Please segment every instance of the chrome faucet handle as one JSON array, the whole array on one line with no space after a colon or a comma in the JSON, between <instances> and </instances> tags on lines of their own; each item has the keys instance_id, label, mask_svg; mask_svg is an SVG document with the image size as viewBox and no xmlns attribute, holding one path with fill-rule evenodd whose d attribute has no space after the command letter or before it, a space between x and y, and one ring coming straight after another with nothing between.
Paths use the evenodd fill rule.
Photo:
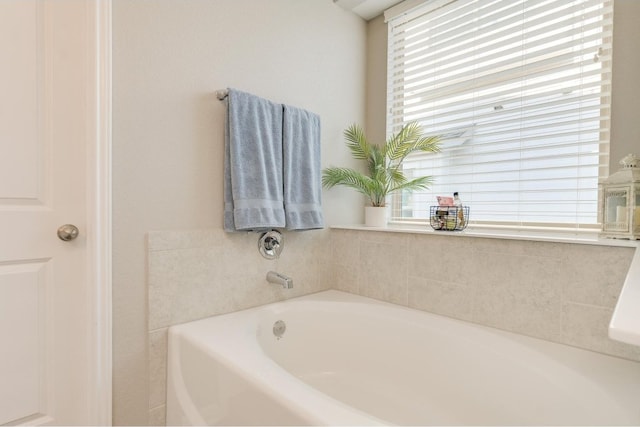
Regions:
<instances>
[{"instance_id":1,"label":"chrome faucet handle","mask_svg":"<svg viewBox=\"0 0 640 427\"><path fill-rule=\"evenodd\" d=\"M272 260L273 259L277 259L282 251L284 244L283 235L276 230L272 230L262 234L258 242L258 247L259 251L264 258Z\"/></svg>"},{"instance_id":2,"label":"chrome faucet handle","mask_svg":"<svg viewBox=\"0 0 640 427\"><path fill-rule=\"evenodd\" d=\"M277 249L280 245L279 241L275 238L270 236L266 236L264 244L264 248L267 250L277 250Z\"/></svg>"}]
</instances>

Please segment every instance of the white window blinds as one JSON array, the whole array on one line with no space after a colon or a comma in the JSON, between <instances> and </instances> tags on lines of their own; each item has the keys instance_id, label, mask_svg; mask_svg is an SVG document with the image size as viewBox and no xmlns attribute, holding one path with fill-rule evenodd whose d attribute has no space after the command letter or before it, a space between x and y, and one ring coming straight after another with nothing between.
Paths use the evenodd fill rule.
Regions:
<instances>
[{"instance_id":1,"label":"white window blinds","mask_svg":"<svg viewBox=\"0 0 640 427\"><path fill-rule=\"evenodd\" d=\"M418 121L428 134L442 135L442 154L415 155L405 161L407 176L433 175L436 181L428 191L397 196L393 201L393 219L427 219L430 205L435 205L436 195L450 195L459 191L464 204L471 207L470 222L527 225L586 227L597 225L597 180L608 172L611 61L612 0L436 0L421 2L414 1L396 16L389 16L388 87L388 133L397 132L402 125L411 121Z\"/></svg>"}]
</instances>

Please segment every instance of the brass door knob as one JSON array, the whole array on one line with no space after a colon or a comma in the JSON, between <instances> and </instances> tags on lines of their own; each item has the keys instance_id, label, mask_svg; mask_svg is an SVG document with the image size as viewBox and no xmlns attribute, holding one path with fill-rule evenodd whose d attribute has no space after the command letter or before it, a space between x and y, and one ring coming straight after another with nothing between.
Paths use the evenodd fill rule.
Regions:
<instances>
[{"instance_id":1,"label":"brass door knob","mask_svg":"<svg viewBox=\"0 0 640 427\"><path fill-rule=\"evenodd\" d=\"M59 227L57 231L57 235L61 240L65 241L69 241L73 240L78 237L79 233L79 229L74 225L70 224L66 224Z\"/></svg>"}]
</instances>

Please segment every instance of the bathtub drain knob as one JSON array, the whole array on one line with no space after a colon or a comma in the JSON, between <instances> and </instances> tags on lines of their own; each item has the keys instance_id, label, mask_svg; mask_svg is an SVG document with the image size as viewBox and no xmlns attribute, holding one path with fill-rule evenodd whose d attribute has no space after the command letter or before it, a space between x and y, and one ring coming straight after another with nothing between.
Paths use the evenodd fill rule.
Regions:
<instances>
[{"instance_id":1,"label":"bathtub drain knob","mask_svg":"<svg viewBox=\"0 0 640 427\"><path fill-rule=\"evenodd\" d=\"M274 323L273 327L273 331L274 337L275 335L277 339L281 339L286 330L286 325L284 321L280 320L279 320Z\"/></svg>"}]
</instances>

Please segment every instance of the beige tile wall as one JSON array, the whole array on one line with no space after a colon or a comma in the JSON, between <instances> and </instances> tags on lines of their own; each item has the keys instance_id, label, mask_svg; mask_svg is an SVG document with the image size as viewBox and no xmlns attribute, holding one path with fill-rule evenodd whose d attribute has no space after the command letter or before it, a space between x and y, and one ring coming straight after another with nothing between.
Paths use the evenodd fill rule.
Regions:
<instances>
[{"instance_id":1,"label":"beige tile wall","mask_svg":"<svg viewBox=\"0 0 640 427\"><path fill-rule=\"evenodd\" d=\"M286 243L280 260L266 260L259 253L257 247L259 235L254 233L229 234L220 229L149 232L148 237L148 292L149 314L148 324L149 384L149 425L165 425L167 331L169 326L215 315L230 312L331 288L330 264L331 256L329 231L286 232L284 238ZM265 277L268 270L274 270L294 278L294 288L289 290L267 283Z\"/></svg>"},{"instance_id":2,"label":"beige tile wall","mask_svg":"<svg viewBox=\"0 0 640 427\"><path fill-rule=\"evenodd\" d=\"M635 248L470 237L436 234L413 234L333 229L332 234L332 261L335 277L334 288L463 320L620 357L640 361L640 348L610 340L607 335L607 328Z\"/></svg>"},{"instance_id":3,"label":"beige tile wall","mask_svg":"<svg viewBox=\"0 0 640 427\"><path fill-rule=\"evenodd\" d=\"M607 339L607 325L634 252L632 248L467 237L435 234L417 234L334 229L299 233L285 233L285 247L281 260L269 261L261 257L257 250L257 234L228 234L220 230L165 231L148 233L149 336L149 425L164 425L165 415L167 328L172 325L332 288L514 332L634 360L640 361L640 349ZM265 275L270 269L294 277L294 289L289 292L266 282Z\"/></svg>"}]
</instances>

